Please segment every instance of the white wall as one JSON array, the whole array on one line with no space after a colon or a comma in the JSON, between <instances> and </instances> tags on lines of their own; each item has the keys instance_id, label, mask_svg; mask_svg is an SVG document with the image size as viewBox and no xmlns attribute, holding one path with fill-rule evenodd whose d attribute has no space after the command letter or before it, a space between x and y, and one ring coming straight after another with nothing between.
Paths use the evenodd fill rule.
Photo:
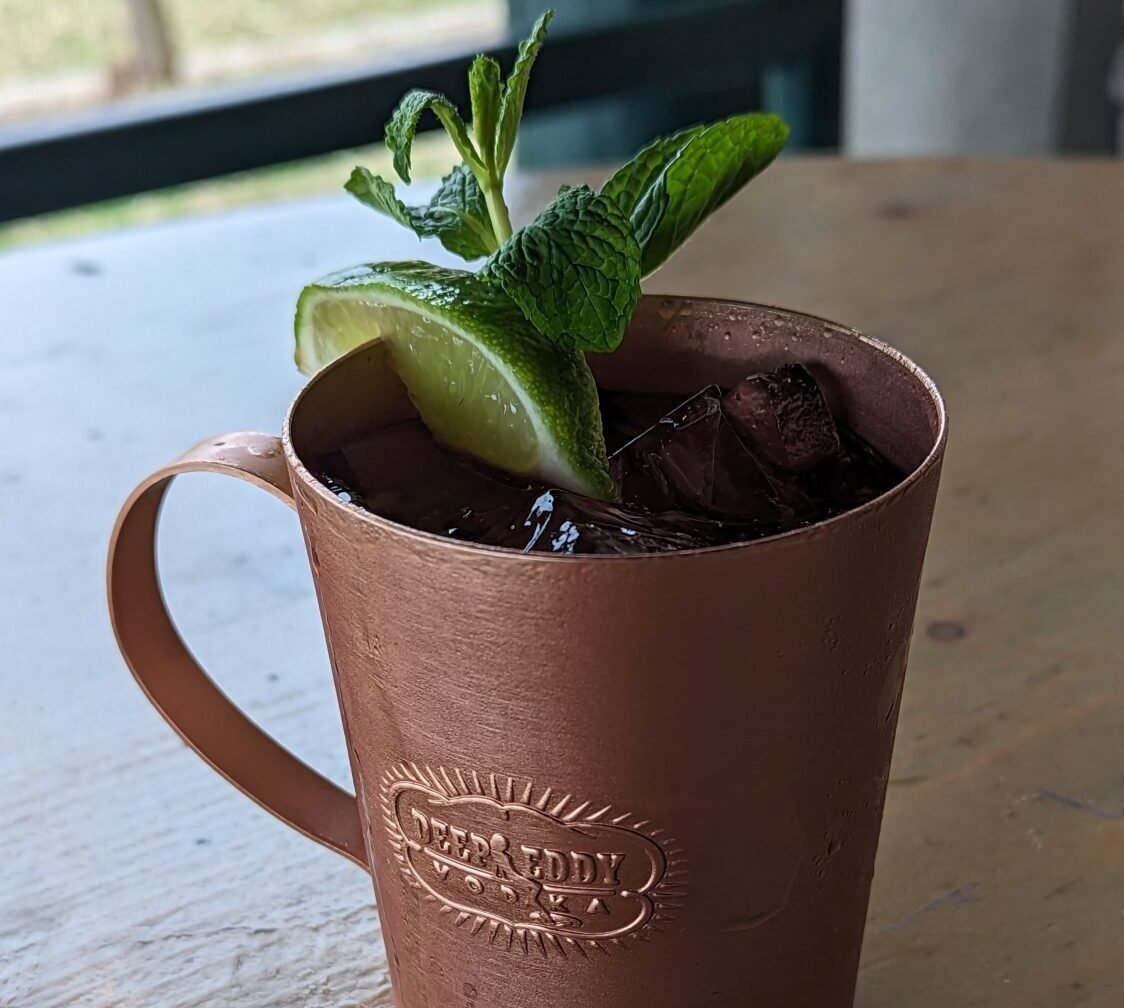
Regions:
<instances>
[{"instance_id":1,"label":"white wall","mask_svg":"<svg viewBox=\"0 0 1124 1008\"><path fill-rule=\"evenodd\" d=\"M844 137L848 152L859 155L979 153L1028 154L1049 152L1055 137L1068 25L1067 0L850 0L845 79Z\"/></svg>"}]
</instances>

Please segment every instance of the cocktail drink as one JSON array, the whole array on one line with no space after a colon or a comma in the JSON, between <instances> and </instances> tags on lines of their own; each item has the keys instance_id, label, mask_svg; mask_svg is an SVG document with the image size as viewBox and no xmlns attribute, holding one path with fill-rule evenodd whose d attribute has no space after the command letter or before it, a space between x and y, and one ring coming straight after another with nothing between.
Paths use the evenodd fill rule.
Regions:
<instances>
[{"instance_id":1,"label":"cocktail drink","mask_svg":"<svg viewBox=\"0 0 1124 1008\"><path fill-rule=\"evenodd\" d=\"M682 402L676 396L600 391L611 475L619 488L619 501L604 501L501 472L441 446L420 419L409 419L370 431L311 461L319 478L344 501L422 531L471 542L529 552L629 554L720 546L778 534L817 523L875 498L902 480L902 472L852 431L836 423L812 374L801 364L788 364L769 372L748 376L730 391L709 385Z\"/></svg>"},{"instance_id":2,"label":"cocktail drink","mask_svg":"<svg viewBox=\"0 0 1124 1008\"><path fill-rule=\"evenodd\" d=\"M277 817L372 873L398 1008L522 1008L550 1004L615 1008L846 1008L851 1005L916 597L946 437L943 406L930 380L899 353L848 328L803 314L730 301L640 295L640 285L706 217L774 159L788 132L774 115L741 115L653 142L598 189L565 186L538 217L515 230L501 188L548 14L536 26L505 82L495 61L482 55L470 68L471 128L447 99L425 91L407 94L385 131L399 175L408 182L411 144L421 114L435 112L463 158L426 206L407 206L389 182L357 167L347 188L363 202L480 266L475 272L410 261L356 265L307 286L296 305L296 362L313 377L291 407L281 439L245 433L208 439L139 485L118 519L108 564L110 604L120 646L145 693L187 742L231 782ZM231 474L268 489L297 510L320 604L356 793L339 790L244 718L194 663L163 606L153 542L161 497L173 476L198 470Z\"/></svg>"}]
</instances>

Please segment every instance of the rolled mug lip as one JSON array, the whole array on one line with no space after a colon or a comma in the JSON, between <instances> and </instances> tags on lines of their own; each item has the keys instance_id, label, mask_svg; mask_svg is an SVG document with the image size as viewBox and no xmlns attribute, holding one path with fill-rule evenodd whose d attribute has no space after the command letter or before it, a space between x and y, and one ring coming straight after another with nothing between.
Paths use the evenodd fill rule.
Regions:
<instances>
[{"instance_id":1,"label":"rolled mug lip","mask_svg":"<svg viewBox=\"0 0 1124 1008\"><path fill-rule=\"evenodd\" d=\"M490 558L522 563L573 563L581 561L628 563L672 562L677 559L737 551L763 551L814 537L836 527L884 509L922 480L940 462L947 439L948 423L944 399L933 380L916 362L892 346L854 328L814 314L741 299L669 294L644 294L643 301L677 301L771 312L824 325L832 334L861 343L888 358L911 375L930 398L936 421L932 444L924 458L899 483L865 503L825 519L783 532L739 542L669 551L623 554L528 552L429 533L392 520L340 499L309 470L293 445L292 422L307 394L327 372L346 365L347 360L369 348L369 342L354 348L316 371L296 394L287 411L282 430L283 449L294 474L324 502L381 531L463 554L476 555L485 552Z\"/></svg>"}]
</instances>

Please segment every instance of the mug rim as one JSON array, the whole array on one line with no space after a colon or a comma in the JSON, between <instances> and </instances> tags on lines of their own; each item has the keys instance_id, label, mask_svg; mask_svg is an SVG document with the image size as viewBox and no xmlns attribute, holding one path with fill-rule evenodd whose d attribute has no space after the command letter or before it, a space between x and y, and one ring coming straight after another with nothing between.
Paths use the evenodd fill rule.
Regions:
<instances>
[{"instance_id":1,"label":"mug rim","mask_svg":"<svg viewBox=\"0 0 1124 1008\"><path fill-rule=\"evenodd\" d=\"M814 314L741 299L646 293L641 300L683 301L768 311L823 324L836 335L863 343L881 355L889 358L915 378L930 400L935 410L936 428L930 449L922 460L901 481L868 502L812 524L763 537L732 543L667 551L624 554L567 554L523 551L437 535L392 520L341 499L312 474L294 448L291 423L308 391L326 372L365 350L369 343L362 344L314 372L295 395L286 412L281 437L284 453L293 473L327 504L388 534L406 537L423 545L514 562L569 563L580 561L631 563L662 561L754 549L760 554L768 549L791 545L793 541L814 537L826 530L886 508L923 479L940 463L947 442L948 420L944 399L934 381L918 364L900 350L857 329Z\"/></svg>"}]
</instances>

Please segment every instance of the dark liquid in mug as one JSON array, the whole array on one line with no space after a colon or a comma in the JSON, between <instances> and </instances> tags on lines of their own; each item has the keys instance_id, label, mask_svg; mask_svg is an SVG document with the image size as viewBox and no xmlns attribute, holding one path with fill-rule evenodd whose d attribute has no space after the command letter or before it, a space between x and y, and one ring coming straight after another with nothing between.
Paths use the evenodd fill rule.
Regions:
<instances>
[{"instance_id":1,"label":"dark liquid in mug","mask_svg":"<svg viewBox=\"0 0 1124 1008\"><path fill-rule=\"evenodd\" d=\"M689 398L602 391L601 404L611 471L621 489L621 502L608 503L504 474L440 446L420 420L408 420L377 430L311 462L314 474L340 498L396 522L437 535L526 552L631 554L716 546L777 534L821 521L872 500L901 481L904 473L831 415L811 373L799 365L787 365L774 371L750 376L731 390L708 386Z\"/></svg>"}]
</instances>

